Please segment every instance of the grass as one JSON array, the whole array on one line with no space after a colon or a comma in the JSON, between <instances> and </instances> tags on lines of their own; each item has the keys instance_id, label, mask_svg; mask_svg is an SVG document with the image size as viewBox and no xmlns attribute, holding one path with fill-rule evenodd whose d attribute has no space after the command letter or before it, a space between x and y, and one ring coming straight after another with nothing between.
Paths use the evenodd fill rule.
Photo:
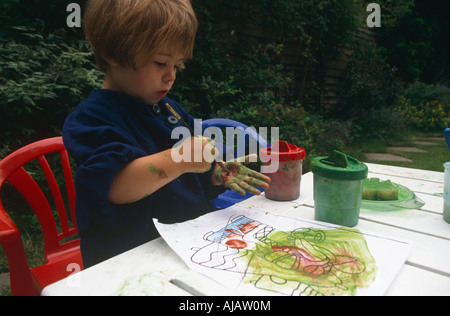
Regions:
<instances>
[{"instance_id":1,"label":"grass","mask_svg":"<svg viewBox=\"0 0 450 316\"><path fill-rule=\"evenodd\" d=\"M359 144L350 146L348 150L354 157L362 161L380 164L419 169L434 171L443 172L443 164L448 161L450 161L450 154L443 136L441 133L430 133L417 131L409 134L406 138L389 141L374 140ZM413 162L385 161L370 161L364 153L389 153L410 159ZM427 153L400 152L389 149L389 147L413 147L424 150ZM434 145L417 144L416 141L426 141L434 143Z\"/></svg>"}]
</instances>

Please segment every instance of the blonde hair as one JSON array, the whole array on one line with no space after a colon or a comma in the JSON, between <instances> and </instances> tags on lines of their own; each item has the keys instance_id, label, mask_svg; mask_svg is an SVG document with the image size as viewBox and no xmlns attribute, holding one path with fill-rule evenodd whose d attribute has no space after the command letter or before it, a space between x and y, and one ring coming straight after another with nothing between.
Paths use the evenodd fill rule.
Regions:
<instances>
[{"instance_id":1,"label":"blonde hair","mask_svg":"<svg viewBox=\"0 0 450 316\"><path fill-rule=\"evenodd\" d=\"M187 59L192 58L194 44L198 23L193 9L189 0L89 0L84 17L84 28L86 37L95 53L99 69L106 72L108 65L107 60L113 60L122 66L135 68L144 65L154 55L163 51L180 53Z\"/></svg>"}]
</instances>

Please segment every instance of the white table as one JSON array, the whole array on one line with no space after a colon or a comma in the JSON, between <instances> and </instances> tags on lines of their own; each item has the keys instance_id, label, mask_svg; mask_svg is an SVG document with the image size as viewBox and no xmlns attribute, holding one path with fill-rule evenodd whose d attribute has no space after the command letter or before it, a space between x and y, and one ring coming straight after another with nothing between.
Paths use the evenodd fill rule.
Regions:
<instances>
[{"instance_id":1,"label":"white table","mask_svg":"<svg viewBox=\"0 0 450 316\"><path fill-rule=\"evenodd\" d=\"M371 164L367 164L369 168L369 176L392 181L410 188L421 199L426 203L420 210L402 210L386 212L361 209L360 222L356 228L362 231L369 231L411 242L412 248L409 258L389 289L386 295L450 295L450 225L443 220L443 173L421 170ZM163 239L159 238L58 282L47 287L42 292L43 296L64 295L164 295L183 296L208 294L233 296L233 292L204 276L191 271L183 262L167 245ZM314 220L313 181L312 172L302 176L301 195L298 200L289 202L273 202L262 196L254 197L240 204L245 206L260 209L287 216Z\"/></svg>"}]
</instances>

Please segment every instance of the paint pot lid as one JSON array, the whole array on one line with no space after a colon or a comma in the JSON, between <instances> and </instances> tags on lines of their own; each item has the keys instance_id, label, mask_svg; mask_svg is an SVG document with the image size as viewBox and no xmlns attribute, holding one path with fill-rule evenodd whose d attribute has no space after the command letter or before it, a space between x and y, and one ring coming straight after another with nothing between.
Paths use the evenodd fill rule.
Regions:
<instances>
[{"instance_id":1,"label":"paint pot lid","mask_svg":"<svg viewBox=\"0 0 450 316\"><path fill-rule=\"evenodd\" d=\"M278 159L278 161L283 161L302 160L306 158L306 153L305 149L296 146L289 143L285 141L277 141L274 146L261 149L261 153L264 155L270 155L273 160L276 156Z\"/></svg>"},{"instance_id":2,"label":"paint pot lid","mask_svg":"<svg viewBox=\"0 0 450 316\"><path fill-rule=\"evenodd\" d=\"M313 173L326 178L330 178L340 180L362 180L367 178L368 172L368 166L354 158L335 150L327 157L320 157L313 159L311 166L311 170Z\"/></svg>"}]
</instances>

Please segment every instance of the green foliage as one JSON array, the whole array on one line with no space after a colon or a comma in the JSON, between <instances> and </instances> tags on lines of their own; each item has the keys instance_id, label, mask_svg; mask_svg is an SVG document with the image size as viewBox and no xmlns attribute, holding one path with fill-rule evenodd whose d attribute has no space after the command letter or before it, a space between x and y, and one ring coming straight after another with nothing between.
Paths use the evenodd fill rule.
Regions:
<instances>
[{"instance_id":1,"label":"green foliage","mask_svg":"<svg viewBox=\"0 0 450 316\"><path fill-rule=\"evenodd\" d=\"M327 0L321 1L306 0L302 1L281 0L277 1L260 0L251 2L210 0L194 0L193 4L199 18L200 26L194 56L178 79L172 96L196 116L205 119L212 117L223 117L240 121L250 126L279 127L282 139L304 147L312 154L323 154L332 149L341 149L350 138L349 124L325 119L321 116L308 113L302 106L294 83L296 74L284 66L282 60L286 41L294 42L298 45L296 58L299 64L317 64L325 54L334 52L339 43L348 39L350 32L358 26L358 14L362 9L361 3L352 0L338 1ZM327 137L327 124L340 127L343 132L334 138ZM312 105L308 103L308 109L314 109Z\"/></svg>"},{"instance_id":2,"label":"green foliage","mask_svg":"<svg viewBox=\"0 0 450 316\"><path fill-rule=\"evenodd\" d=\"M385 106L390 106L395 103L400 86L395 79L395 70L388 65L384 59L383 55L383 51L375 46L367 46L363 47L357 47L347 67L347 72L342 85L340 98L341 104L337 109L339 114L349 118L358 117L365 114L370 109Z\"/></svg>"},{"instance_id":3,"label":"green foliage","mask_svg":"<svg viewBox=\"0 0 450 316\"><path fill-rule=\"evenodd\" d=\"M56 1L52 0L2 0L0 3L0 20L2 21L0 29L0 38L13 38L17 33L13 28L17 26L24 26L28 28L39 28L39 31L47 33L53 33L54 30L62 28L67 28L66 21L67 14L66 9L68 4L75 2L83 6L87 0L80 0L76 1L72 0L60 0ZM76 33L74 30L68 35L72 38L77 37ZM45 25L42 24L43 21Z\"/></svg>"},{"instance_id":4,"label":"green foliage","mask_svg":"<svg viewBox=\"0 0 450 316\"><path fill-rule=\"evenodd\" d=\"M432 101L437 100L441 103L445 111L450 112L450 88L442 84L426 84L422 82L417 81L409 85L407 89L403 92L405 97L411 99L413 103L418 103L422 101Z\"/></svg>"},{"instance_id":5,"label":"green foliage","mask_svg":"<svg viewBox=\"0 0 450 316\"><path fill-rule=\"evenodd\" d=\"M401 86L395 77L396 69L389 66L384 57L384 50L376 46L370 45L361 46L357 45L353 56L348 65L346 75L340 87L340 101L337 107L332 110L331 114L341 120L347 120L351 121L354 128L353 134L355 138L359 139L364 138L372 138L387 139L393 133L404 125L401 115L391 110L397 103Z\"/></svg>"},{"instance_id":6,"label":"green foliage","mask_svg":"<svg viewBox=\"0 0 450 316\"><path fill-rule=\"evenodd\" d=\"M380 0L376 3L379 3L381 7L382 13L382 27L384 27L392 30L392 29L396 28L405 17L409 16L414 9L414 0Z\"/></svg>"},{"instance_id":7,"label":"green foliage","mask_svg":"<svg viewBox=\"0 0 450 316\"><path fill-rule=\"evenodd\" d=\"M308 57L314 54L335 46L338 42L347 38L348 30L356 27L358 16L362 7L357 1L351 0L334 1L330 0L305 0L301 1L283 0L274 1L264 0L245 2L234 0L228 2L213 0L212 4L208 6L216 16L221 16L220 12L231 12L234 20L242 23L240 29L251 29L260 28L281 42L288 40L298 41L303 49L302 56Z\"/></svg>"},{"instance_id":8,"label":"green foliage","mask_svg":"<svg viewBox=\"0 0 450 316\"><path fill-rule=\"evenodd\" d=\"M35 138L37 133L40 138L58 133L67 114L71 112L78 103L83 100L92 88L100 85L102 77L101 73L94 68L92 55L85 42L80 41L71 43L66 41L66 31L62 29L44 37L39 30L25 27L13 27L19 34L13 39L0 39L0 136L4 141L0 150L0 158L10 151L21 144L23 140L29 141Z\"/></svg>"},{"instance_id":9,"label":"green foliage","mask_svg":"<svg viewBox=\"0 0 450 316\"><path fill-rule=\"evenodd\" d=\"M414 128L418 128L425 131L442 131L445 127L445 123L444 119L448 117L450 109L450 90L448 87L441 85L429 85L419 82L415 82L408 87L405 91L399 102L399 105L394 109L398 112L401 112Z\"/></svg>"},{"instance_id":10,"label":"green foliage","mask_svg":"<svg viewBox=\"0 0 450 316\"><path fill-rule=\"evenodd\" d=\"M381 0L383 16L383 27L378 30L379 43L387 48L387 54L389 63L396 66L399 70L399 76L405 81L409 83L419 80L429 83L448 81L450 77L450 64L449 43L446 39L450 37L450 23L448 17L448 2L439 0Z\"/></svg>"}]
</instances>

